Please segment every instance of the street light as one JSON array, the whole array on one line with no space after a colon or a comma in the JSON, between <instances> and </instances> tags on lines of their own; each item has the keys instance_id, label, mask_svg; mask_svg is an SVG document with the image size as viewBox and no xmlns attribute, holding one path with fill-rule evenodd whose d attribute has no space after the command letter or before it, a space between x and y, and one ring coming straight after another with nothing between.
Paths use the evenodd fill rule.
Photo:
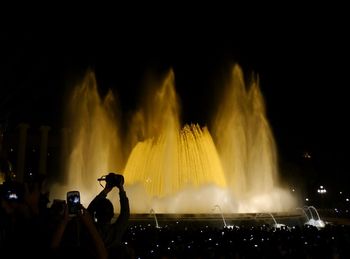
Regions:
<instances>
[{"instance_id":1,"label":"street light","mask_svg":"<svg viewBox=\"0 0 350 259\"><path fill-rule=\"evenodd\" d=\"M321 197L321 203L324 208L325 206L325 202L324 198L323 198L326 193L327 193L327 190L323 187L325 186L321 185L320 186L317 190L317 192L321 195L322 199Z\"/></svg>"},{"instance_id":2,"label":"street light","mask_svg":"<svg viewBox=\"0 0 350 259\"><path fill-rule=\"evenodd\" d=\"M328 192L327 191L324 187L324 186L321 185L319 188L318 190L317 188L317 192L320 194L324 194Z\"/></svg>"}]
</instances>

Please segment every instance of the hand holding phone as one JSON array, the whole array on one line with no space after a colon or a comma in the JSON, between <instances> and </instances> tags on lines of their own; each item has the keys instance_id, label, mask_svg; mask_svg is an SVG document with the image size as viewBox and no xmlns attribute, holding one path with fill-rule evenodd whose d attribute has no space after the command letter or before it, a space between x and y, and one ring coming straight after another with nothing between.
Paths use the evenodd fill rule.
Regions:
<instances>
[{"instance_id":1,"label":"hand holding phone","mask_svg":"<svg viewBox=\"0 0 350 259\"><path fill-rule=\"evenodd\" d=\"M76 216L78 213L81 207L80 200L80 195L79 191L70 191L68 192L67 193L67 198L68 214L71 216Z\"/></svg>"}]
</instances>

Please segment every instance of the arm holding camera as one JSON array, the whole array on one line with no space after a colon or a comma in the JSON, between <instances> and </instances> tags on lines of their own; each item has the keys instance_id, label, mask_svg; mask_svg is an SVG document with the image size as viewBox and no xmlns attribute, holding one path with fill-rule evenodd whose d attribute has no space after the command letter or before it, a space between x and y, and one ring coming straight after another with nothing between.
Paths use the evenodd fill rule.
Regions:
<instances>
[{"instance_id":1,"label":"arm holding camera","mask_svg":"<svg viewBox=\"0 0 350 259\"><path fill-rule=\"evenodd\" d=\"M105 180L106 184L104 188L94 199L90 204L88 208L91 214L95 213L98 225L109 225L108 230L103 235L106 246L110 247L116 244L120 244L122 236L127 228L127 224L129 219L130 213L129 203L128 198L124 189L124 180L123 176L119 174L110 173L104 177L98 180ZM120 213L116 221L112 225L111 222L114 212L113 204L106 198L108 194L114 187L119 188L120 209Z\"/></svg>"},{"instance_id":2,"label":"arm holding camera","mask_svg":"<svg viewBox=\"0 0 350 259\"><path fill-rule=\"evenodd\" d=\"M60 246L61 241L65 230L68 223L70 219L68 211L68 208L66 202L64 205L64 212L60 221L57 226L57 227L52 236L50 247L53 250L57 250Z\"/></svg>"},{"instance_id":3,"label":"arm holding camera","mask_svg":"<svg viewBox=\"0 0 350 259\"><path fill-rule=\"evenodd\" d=\"M110 173L104 178L102 179L106 181L106 184L104 188L91 202L88 207L88 209L90 212L94 210L94 208L98 202L102 199L106 198L108 194L115 187L119 188L119 193L121 205L121 214L125 212L128 214L129 212L129 207L128 198L126 197L126 193L123 186L124 182L124 179L122 175L111 173Z\"/></svg>"},{"instance_id":4,"label":"arm holding camera","mask_svg":"<svg viewBox=\"0 0 350 259\"><path fill-rule=\"evenodd\" d=\"M89 212L82 206L81 205L81 209L78 215L80 219L83 223L87 230L92 240L96 250L97 258L104 258L102 259L108 258L108 253L104 243L100 235L93 222L93 220Z\"/></svg>"},{"instance_id":5,"label":"arm holding camera","mask_svg":"<svg viewBox=\"0 0 350 259\"><path fill-rule=\"evenodd\" d=\"M94 224L91 216L89 212L80 204L80 208L77 214L77 218L85 227L91 239L95 249L94 251L96 254L97 258L105 259L108 258L108 253L102 238L99 233ZM57 226L56 230L53 234L51 241L50 248L54 251L58 250L60 247L62 239L68 223L72 218L69 213L69 209L66 203L64 206L64 213L61 220Z\"/></svg>"}]
</instances>

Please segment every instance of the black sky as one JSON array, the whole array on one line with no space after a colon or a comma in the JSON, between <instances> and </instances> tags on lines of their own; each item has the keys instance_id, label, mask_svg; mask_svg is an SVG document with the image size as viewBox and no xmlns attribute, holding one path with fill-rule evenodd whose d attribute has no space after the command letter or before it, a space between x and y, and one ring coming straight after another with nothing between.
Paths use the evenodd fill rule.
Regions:
<instances>
[{"instance_id":1,"label":"black sky","mask_svg":"<svg viewBox=\"0 0 350 259\"><path fill-rule=\"evenodd\" d=\"M313 166L321 178L333 177L345 180L350 169L347 162L349 153L348 98L349 51L348 28L342 20L321 16L316 19L300 20L295 17L283 20L279 17L266 23L257 21L248 26L245 22L237 23L227 17L215 23L212 17L171 22L165 16L160 19L133 21L129 19L101 24L93 21L70 24L46 25L23 24L15 28L6 25L1 32L1 68L0 83L1 87L0 120L11 125L24 121L34 124L60 125L65 91L89 68L95 70L101 93L111 88L118 93L122 108L126 112L136 108L139 93L146 74L152 72L159 75L173 68L175 73L176 85L182 104L182 116L185 123L198 122L203 125L209 123L208 118L214 107L212 100L222 82L226 79L233 63L239 63L248 77L253 72L260 76L261 89L266 101L267 112L286 172L290 169L288 165L302 165L302 152L307 151L313 153Z\"/></svg>"}]
</instances>

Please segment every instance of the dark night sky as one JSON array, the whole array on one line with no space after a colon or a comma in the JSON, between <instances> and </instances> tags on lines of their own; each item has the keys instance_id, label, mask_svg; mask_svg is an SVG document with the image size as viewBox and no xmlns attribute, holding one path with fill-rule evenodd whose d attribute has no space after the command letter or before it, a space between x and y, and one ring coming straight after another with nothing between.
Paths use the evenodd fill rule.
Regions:
<instances>
[{"instance_id":1,"label":"dark night sky","mask_svg":"<svg viewBox=\"0 0 350 259\"><path fill-rule=\"evenodd\" d=\"M245 27L227 17L217 23L210 18L170 23L167 19L150 21L140 20L133 23L127 20L97 24L93 21L77 24L62 24L53 26L25 24L15 28L8 27L3 29L1 35L2 47L0 51L1 58L0 95L0 121L15 125L18 121L26 121L32 124L45 123L56 126L60 124L64 93L67 87L81 76L88 67L95 70L101 91L112 88L118 93L123 111L127 111L135 108L143 79L148 72L163 73L171 67L175 70L176 87L182 103L182 117L185 122L198 122L203 125L208 121L207 114L213 107L212 96L219 91L218 86L224 80L234 61L241 64L247 76L254 71L260 75L261 89L266 100L267 112L279 148L282 166L288 175L304 163L301 158L303 151L313 152L313 168L321 178L344 179L349 171L347 160L349 153L348 99L347 94L349 66L349 43L346 24L342 21L320 16L316 19L300 20L296 19L274 20L265 23L257 22Z\"/></svg>"}]
</instances>

